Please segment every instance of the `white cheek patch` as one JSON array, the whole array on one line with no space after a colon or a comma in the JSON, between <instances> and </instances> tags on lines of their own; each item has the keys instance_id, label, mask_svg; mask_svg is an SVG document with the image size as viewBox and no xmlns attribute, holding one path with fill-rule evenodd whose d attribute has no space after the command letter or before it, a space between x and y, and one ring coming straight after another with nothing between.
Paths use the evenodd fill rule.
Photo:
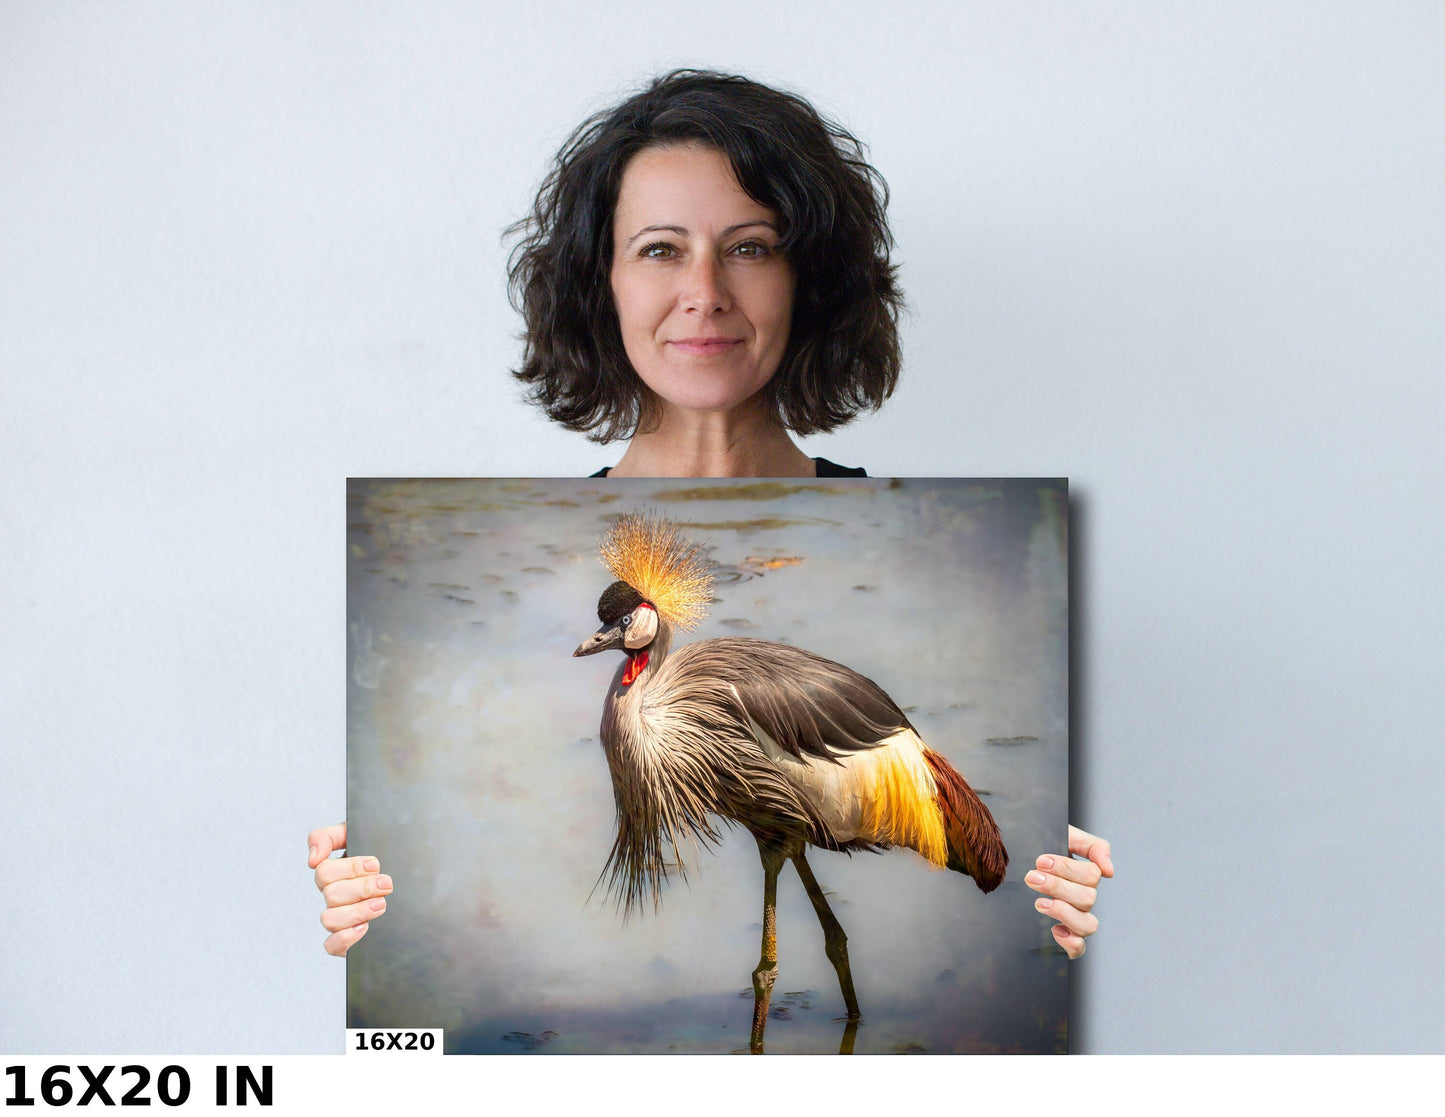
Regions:
<instances>
[{"instance_id":1,"label":"white cheek patch","mask_svg":"<svg viewBox=\"0 0 1445 1117\"><path fill-rule=\"evenodd\" d=\"M635 649L643 647L650 643L656 634L658 622L656 610L644 605L638 607L632 614L632 620L624 635L624 646L629 649Z\"/></svg>"}]
</instances>

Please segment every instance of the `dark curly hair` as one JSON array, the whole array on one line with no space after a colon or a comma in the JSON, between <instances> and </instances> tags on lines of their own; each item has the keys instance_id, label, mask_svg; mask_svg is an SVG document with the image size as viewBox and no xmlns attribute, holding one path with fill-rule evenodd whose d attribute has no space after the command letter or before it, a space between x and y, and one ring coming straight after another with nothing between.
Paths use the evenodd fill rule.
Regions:
<instances>
[{"instance_id":1,"label":"dark curly hair","mask_svg":"<svg viewBox=\"0 0 1445 1117\"><path fill-rule=\"evenodd\" d=\"M904 302L888 255L894 243L886 221L887 187L857 139L797 96L735 75L684 69L660 76L641 92L583 122L564 143L529 215L507 231L520 239L509 259L509 295L526 324L523 364L514 374L551 419L602 444L648 429L657 422L656 401L627 361L611 291L612 221L625 167L640 150L698 142L726 154L744 192L782 218L780 245L797 278L789 341L780 367L765 390L783 426L802 435L829 431L887 399L896 386L901 360L897 323Z\"/></svg>"}]
</instances>

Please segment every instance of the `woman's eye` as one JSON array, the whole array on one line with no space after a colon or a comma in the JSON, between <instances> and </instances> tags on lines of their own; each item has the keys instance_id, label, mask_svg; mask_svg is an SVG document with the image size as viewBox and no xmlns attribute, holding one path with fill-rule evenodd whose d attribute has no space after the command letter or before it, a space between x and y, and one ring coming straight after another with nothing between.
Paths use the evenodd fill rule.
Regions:
<instances>
[{"instance_id":1,"label":"woman's eye","mask_svg":"<svg viewBox=\"0 0 1445 1117\"><path fill-rule=\"evenodd\" d=\"M738 245L733 250L734 254L746 258L759 258L769 254L769 250L766 245L755 241L749 241Z\"/></svg>"},{"instance_id":2,"label":"woman's eye","mask_svg":"<svg viewBox=\"0 0 1445 1117\"><path fill-rule=\"evenodd\" d=\"M668 258L674 254L674 247L664 242L657 242L644 246L638 254L644 258L663 259Z\"/></svg>"}]
</instances>

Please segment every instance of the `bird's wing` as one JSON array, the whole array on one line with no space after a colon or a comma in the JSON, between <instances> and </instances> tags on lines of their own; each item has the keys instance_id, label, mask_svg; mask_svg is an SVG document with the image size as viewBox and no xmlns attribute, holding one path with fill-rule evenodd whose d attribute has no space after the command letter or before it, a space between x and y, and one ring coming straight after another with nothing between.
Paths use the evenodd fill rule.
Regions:
<instances>
[{"instance_id":1,"label":"bird's wing","mask_svg":"<svg viewBox=\"0 0 1445 1117\"><path fill-rule=\"evenodd\" d=\"M847 667L787 644L743 638L720 638L691 644L675 651L666 666L712 678L727 685L738 702L742 719L751 719L785 751L797 757L837 761L839 755L875 748L910 723L899 707L876 683Z\"/></svg>"}]
</instances>

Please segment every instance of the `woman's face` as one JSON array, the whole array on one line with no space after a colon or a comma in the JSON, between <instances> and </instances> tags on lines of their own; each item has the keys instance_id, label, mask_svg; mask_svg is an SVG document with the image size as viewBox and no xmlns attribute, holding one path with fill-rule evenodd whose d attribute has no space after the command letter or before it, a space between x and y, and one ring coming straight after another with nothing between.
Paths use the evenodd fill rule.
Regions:
<instances>
[{"instance_id":1,"label":"woman's face","mask_svg":"<svg viewBox=\"0 0 1445 1117\"><path fill-rule=\"evenodd\" d=\"M749 197L742 189L725 154L696 144L644 149L625 168L614 217L611 285L627 358L647 387L669 407L687 411L726 412L748 400L767 384L780 366L788 341L795 281L791 265L776 249L782 234L778 214Z\"/></svg>"}]
</instances>

